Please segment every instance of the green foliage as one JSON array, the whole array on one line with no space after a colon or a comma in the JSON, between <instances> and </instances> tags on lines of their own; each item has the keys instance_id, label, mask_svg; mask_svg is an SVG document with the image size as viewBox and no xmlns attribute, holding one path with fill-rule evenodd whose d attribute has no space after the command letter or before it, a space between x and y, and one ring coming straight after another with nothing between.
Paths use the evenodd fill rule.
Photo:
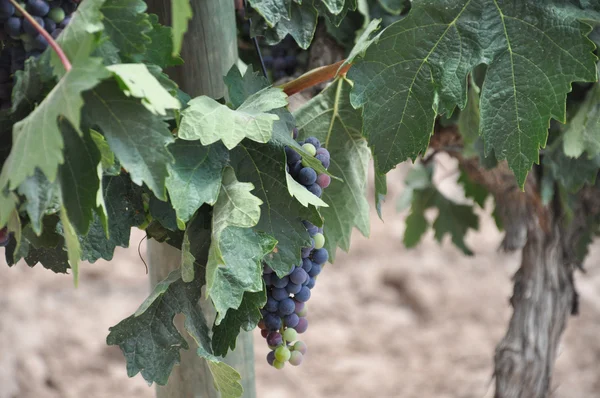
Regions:
<instances>
[{"instance_id":1,"label":"green foliage","mask_svg":"<svg viewBox=\"0 0 600 398\"><path fill-rule=\"evenodd\" d=\"M406 228L404 238L404 242L407 247L415 247L430 226L424 212L431 208L438 208L438 214L432 226L434 230L436 238L440 243L446 234L450 235L453 243L467 255L474 254L465 244L464 237L469 229L477 230L479 225L478 216L474 213L472 205L459 204L445 197L435 186L432 181L433 171L431 167L416 165L408 174L405 181L406 187L398 203L398 210L403 210L409 206L411 210L406 220Z\"/></svg>"},{"instance_id":2,"label":"green foliage","mask_svg":"<svg viewBox=\"0 0 600 398\"><path fill-rule=\"evenodd\" d=\"M437 114L451 114L456 105L464 109L467 99L466 76L475 66L485 62L488 66L485 83L481 92L480 132L485 142L486 154L493 152L499 160L506 159L521 186L533 163L538 163L538 148L545 145L550 117L565 121L565 97L573 81L594 81L596 77L595 58L592 53L593 45L585 36L591 29L577 20L577 14L564 4L545 2L512 2L481 0L456 1L415 2L408 16L388 27L350 71L347 77L355 83L351 98L353 105L363 107L364 133L373 149L377 170L386 172L402 161L415 158L426 150ZM562 72L556 74L557 64Z\"/></svg>"}]
</instances>

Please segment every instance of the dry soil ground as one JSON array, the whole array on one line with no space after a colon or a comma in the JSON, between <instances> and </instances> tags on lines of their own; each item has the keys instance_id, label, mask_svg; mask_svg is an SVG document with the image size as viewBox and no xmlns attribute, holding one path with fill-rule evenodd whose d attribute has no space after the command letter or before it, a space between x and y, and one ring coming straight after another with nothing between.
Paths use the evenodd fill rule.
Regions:
<instances>
[{"instance_id":1,"label":"dry soil ground","mask_svg":"<svg viewBox=\"0 0 600 398\"><path fill-rule=\"evenodd\" d=\"M390 194L384 210L385 223L380 222L373 211L371 239L367 239L355 233L350 254L339 253L335 264L327 267L321 276L309 305L310 328L304 336L310 353L301 367L277 371L269 367L264 358L268 349L257 333L255 339L258 396L262 398L381 397L416 398L483 398L492 396L492 358L495 345L502 337L511 312L507 302L511 292L510 279L519 262L519 255L496 251L501 237L490 217L483 212L480 232L470 234L467 240L477 255L467 258L448 242L438 245L429 234L416 249L406 250L402 244L405 214L395 214L395 201L402 188L403 168L390 175ZM134 311L148 293L148 281L136 249L142 235L139 231L132 235L132 249L118 250L112 263L83 264L79 289L74 290L70 276L56 275L38 266L32 269L23 264L10 268L0 263L0 398L150 398L154 393L139 376L127 379L123 358L118 348L105 346L107 328ZM581 315L570 320L557 363L552 396L564 398L600 397L600 245L596 245L587 261L588 273L576 276L581 298ZM452 179L441 177L440 186L449 194L461 196ZM445 164L440 174L452 175L452 168Z\"/></svg>"}]
</instances>

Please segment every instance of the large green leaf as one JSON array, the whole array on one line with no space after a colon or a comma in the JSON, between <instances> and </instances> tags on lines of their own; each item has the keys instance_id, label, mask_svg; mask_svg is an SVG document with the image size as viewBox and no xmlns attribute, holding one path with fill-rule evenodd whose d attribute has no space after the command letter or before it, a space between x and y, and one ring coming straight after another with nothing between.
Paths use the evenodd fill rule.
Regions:
<instances>
[{"instance_id":1,"label":"large green leaf","mask_svg":"<svg viewBox=\"0 0 600 398\"><path fill-rule=\"evenodd\" d=\"M175 159L174 163L170 164L169 169L170 174L166 182L172 204L180 220L187 222L201 205L205 203L212 205L216 202L218 195L222 177L222 171L228 160L228 152L220 142L206 147L198 141L179 140L167 147Z\"/></svg>"},{"instance_id":2,"label":"large green leaf","mask_svg":"<svg viewBox=\"0 0 600 398\"><path fill-rule=\"evenodd\" d=\"M266 254L272 251L277 243L273 238L265 234L256 232L252 229L258 222L260 218L262 201L251 193L254 187L251 183L242 183L237 181L234 171L230 168L226 168L223 176L223 180L218 199L214 206L212 221L212 236L206 271L207 294L212 300L217 311L216 321L218 325L230 308L236 309L240 306L244 292L258 292L263 290L262 271L262 260Z\"/></svg>"},{"instance_id":3,"label":"large green leaf","mask_svg":"<svg viewBox=\"0 0 600 398\"><path fill-rule=\"evenodd\" d=\"M146 2L140 0L106 0L101 9L105 31L109 36L111 41L116 47L122 57L130 57L135 54L140 54L146 52L146 46L151 45L151 38L146 34L152 30L152 25L147 14L144 13L147 8Z\"/></svg>"},{"instance_id":4,"label":"large green leaf","mask_svg":"<svg viewBox=\"0 0 600 398\"><path fill-rule=\"evenodd\" d=\"M181 105L178 100L169 93L150 72L145 64L119 64L106 67L116 76L122 90L126 95L141 99L142 104L149 110L154 113L165 116L168 110L179 109Z\"/></svg>"},{"instance_id":5,"label":"large green leaf","mask_svg":"<svg viewBox=\"0 0 600 398\"><path fill-rule=\"evenodd\" d=\"M441 0L437 1L415 1L407 17L389 26L350 71L347 76L356 83L351 96L353 105L363 107L364 131L373 149L377 170L387 172L400 162L425 152L437 114L450 114L456 106L465 107L467 74L478 64L488 64L487 73L481 94L480 133L485 141L487 154L493 151L499 160L506 159L521 186L533 163L538 161L538 149L546 143L549 118L565 121L565 99L573 81L595 81L596 73L593 43L585 37L591 27L578 21L576 12L565 2L517 2L505 0Z\"/></svg>"},{"instance_id":6,"label":"large green leaf","mask_svg":"<svg viewBox=\"0 0 600 398\"><path fill-rule=\"evenodd\" d=\"M107 345L119 345L127 361L127 371L130 378L140 372L145 380L150 383L155 382L160 385L165 385L173 368L180 360L180 349L189 349L189 344L173 324L173 318L178 314L183 314L185 318L184 327L198 346L197 354L206 360L213 376L215 386L224 398L240 397L243 391L239 382L241 377L234 369L220 361L212 352L209 328L198 304L201 294L202 278L198 277L191 283L182 282L179 270L176 270L156 286L153 292L134 314L112 327L107 338Z\"/></svg>"},{"instance_id":7,"label":"large green leaf","mask_svg":"<svg viewBox=\"0 0 600 398\"><path fill-rule=\"evenodd\" d=\"M584 101L579 107L574 117L570 120L567 128L564 133L563 142L564 152L568 157L578 158L586 151L588 155L593 157L600 154L600 85L596 83L588 93Z\"/></svg>"},{"instance_id":8,"label":"large green leaf","mask_svg":"<svg viewBox=\"0 0 600 398\"><path fill-rule=\"evenodd\" d=\"M323 191L323 199L329 204L329 208L320 208L320 212L324 219L324 232L326 239L326 247L330 254L330 258L335 259L335 250L339 245L345 252L349 250L352 229L356 227L367 237L369 233L369 205L366 197L368 164L371 155L365 140L361 135L362 121L360 111L353 108L350 103L349 97L351 86L346 79L340 78L309 102L295 114L300 132L300 139L315 135L331 153L331 164L329 170L334 174L342 177L344 181L332 180L330 186Z\"/></svg>"},{"instance_id":9,"label":"large green leaf","mask_svg":"<svg viewBox=\"0 0 600 398\"><path fill-rule=\"evenodd\" d=\"M168 164L173 161L171 154L167 151L167 145L174 141L166 123L158 116L151 113L137 99L125 96L115 82L106 82L85 94L85 106L83 112L90 127L95 127L104 134L110 147L123 167L128 171L133 182L141 186L144 182L160 200L166 200L165 181L168 175Z\"/></svg>"},{"instance_id":10,"label":"large green leaf","mask_svg":"<svg viewBox=\"0 0 600 398\"><path fill-rule=\"evenodd\" d=\"M450 235L453 243L467 255L473 255L472 251L465 245L464 238L469 229L477 230L479 223L478 216L474 213L473 206L464 204L459 204L447 198L437 190L432 181L432 168L416 165L408 174L405 182L406 188L399 202L399 211L405 205L410 205L410 213L407 218L404 239L405 247L414 247L419 241L430 225L425 216L425 211L431 208L438 208L438 214L432 226L435 232L435 237L440 243L446 234Z\"/></svg>"},{"instance_id":11,"label":"large green leaf","mask_svg":"<svg viewBox=\"0 0 600 398\"><path fill-rule=\"evenodd\" d=\"M55 180L59 164L63 163L63 138L59 128L58 119L64 118L81 134L79 128L83 103L82 92L90 89L109 76L109 72L101 65L101 59L88 59L78 64L73 65L72 69L62 77L60 81L42 102L29 116L14 125L13 132L13 146L10 154L3 166L0 178L0 186L5 188L8 184L11 190L15 189L29 176L33 175L38 167L51 182Z\"/></svg>"},{"instance_id":12,"label":"large green leaf","mask_svg":"<svg viewBox=\"0 0 600 398\"><path fill-rule=\"evenodd\" d=\"M195 98L188 103L189 107L182 112L182 120L177 134L181 139L190 140L200 139L203 145L209 145L221 140L228 149L232 149L245 138L264 143L272 137L273 123L279 118L268 111L287 106L287 96L280 88L266 88L251 95L235 110L221 104L209 97L203 96Z\"/></svg>"}]
</instances>

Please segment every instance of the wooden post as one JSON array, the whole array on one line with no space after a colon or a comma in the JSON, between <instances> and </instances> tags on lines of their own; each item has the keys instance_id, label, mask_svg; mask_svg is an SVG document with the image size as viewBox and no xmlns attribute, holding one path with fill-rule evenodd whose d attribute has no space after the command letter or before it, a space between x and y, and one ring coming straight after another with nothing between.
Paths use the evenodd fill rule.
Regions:
<instances>
[{"instance_id":1,"label":"wooden post","mask_svg":"<svg viewBox=\"0 0 600 398\"><path fill-rule=\"evenodd\" d=\"M187 93L192 96L205 95L215 98L223 97L225 93L223 77L238 60L234 0L191 0L193 16L183 42L181 54L185 61L184 65L168 70L169 76ZM188 336L183 327L183 319L176 317L175 323L190 345L190 350L181 350L181 364L175 367L166 386L157 386L157 398L216 398L221 396L213 386L212 376L204 360L196 355L195 342ZM243 397L255 398L253 341L251 332L242 332L238 337L236 350L227 355L225 362L232 366L241 374L244 391ZM181 252L168 245L148 240L148 255L151 286L154 286L180 265ZM147 0L148 12L157 14L161 23L170 24L171 15L171 2L166 0ZM204 296L200 304L208 322L213 322L215 315L214 307Z\"/></svg>"}]
</instances>

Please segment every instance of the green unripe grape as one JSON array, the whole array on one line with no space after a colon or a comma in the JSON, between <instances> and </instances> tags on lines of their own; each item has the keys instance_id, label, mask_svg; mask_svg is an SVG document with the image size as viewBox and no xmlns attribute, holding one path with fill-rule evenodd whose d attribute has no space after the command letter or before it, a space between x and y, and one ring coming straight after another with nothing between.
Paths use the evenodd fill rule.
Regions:
<instances>
[{"instance_id":1,"label":"green unripe grape","mask_svg":"<svg viewBox=\"0 0 600 398\"><path fill-rule=\"evenodd\" d=\"M307 313L307 307L306 304L302 310L298 312L297 311L297 315L300 317L306 317Z\"/></svg>"},{"instance_id":2,"label":"green unripe grape","mask_svg":"<svg viewBox=\"0 0 600 398\"><path fill-rule=\"evenodd\" d=\"M276 360L275 362L279 361L283 363L284 362L288 361L291 355L291 353L289 349L285 346L279 346L275 351L275 356Z\"/></svg>"},{"instance_id":3,"label":"green unripe grape","mask_svg":"<svg viewBox=\"0 0 600 398\"><path fill-rule=\"evenodd\" d=\"M323 234L322 233L318 233L313 236L313 237L315 244L315 249L320 249L324 247L325 239Z\"/></svg>"},{"instance_id":4,"label":"green unripe grape","mask_svg":"<svg viewBox=\"0 0 600 398\"><path fill-rule=\"evenodd\" d=\"M285 362L280 361L276 359L273 363L273 367L277 368L275 369L280 369L284 368L285 364Z\"/></svg>"},{"instance_id":5,"label":"green unripe grape","mask_svg":"<svg viewBox=\"0 0 600 398\"><path fill-rule=\"evenodd\" d=\"M283 334L283 337L285 341L294 341L297 339L298 335L297 331L296 330L292 328L289 328L285 330Z\"/></svg>"},{"instance_id":6,"label":"green unripe grape","mask_svg":"<svg viewBox=\"0 0 600 398\"><path fill-rule=\"evenodd\" d=\"M15 7L14 15L18 17L23 17L23 14L16 8ZM25 9L26 8L26 4L24 2L20 1L17 3L19 4L21 8Z\"/></svg>"},{"instance_id":7,"label":"green unripe grape","mask_svg":"<svg viewBox=\"0 0 600 398\"><path fill-rule=\"evenodd\" d=\"M289 363L294 366L299 366L302 362L303 358L303 354L301 352L297 351L293 351L289 360Z\"/></svg>"},{"instance_id":8,"label":"green unripe grape","mask_svg":"<svg viewBox=\"0 0 600 398\"><path fill-rule=\"evenodd\" d=\"M48 14L48 17L58 24L59 23L63 21L65 17L65 13L63 9L59 7L57 7L51 9Z\"/></svg>"},{"instance_id":9,"label":"green unripe grape","mask_svg":"<svg viewBox=\"0 0 600 398\"><path fill-rule=\"evenodd\" d=\"M293 348L295 352L297 351L304 355L307 351L307 344L302 341L298 341L294 344Z\"/></svg>"},{"instance_id":10,"label":"green unripe grape","mask_svg":"<svg viewBox=\"0 0 600 398\"><path fill-rule=\"evenodd\" d=\"M316 154L316 150L315 146L309 143L307 143L302 145L302 148L312 156L315 156Z\"/></svg>"}]
</instances>

